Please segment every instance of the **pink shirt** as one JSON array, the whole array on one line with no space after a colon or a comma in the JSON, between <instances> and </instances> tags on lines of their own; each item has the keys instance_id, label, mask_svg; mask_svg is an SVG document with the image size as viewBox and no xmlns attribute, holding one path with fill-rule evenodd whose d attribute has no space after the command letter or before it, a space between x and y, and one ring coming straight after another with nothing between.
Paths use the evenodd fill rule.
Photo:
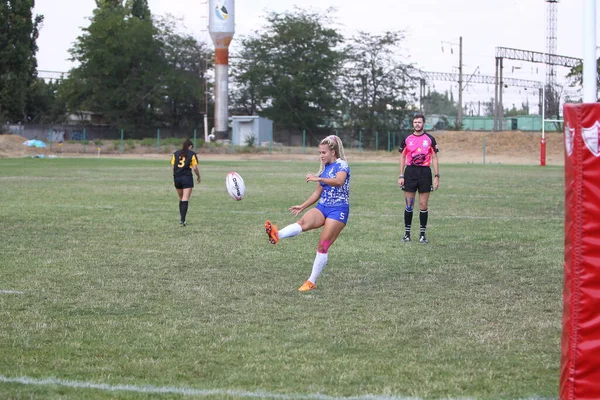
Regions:
<instances>
[{"instance_id":1,"label":"pink shirt","mask_svg":"<svg viewBox=\"0 0 600 400\"><path fill-rule=\"evenodd\" d=\"M431 166L431 156L439 151L435 138L426 132L423 132L423 134L419 135L412 134L407 137L401 142L399 150L406 156L406 166Z\"/></svg>"}]
</instances>

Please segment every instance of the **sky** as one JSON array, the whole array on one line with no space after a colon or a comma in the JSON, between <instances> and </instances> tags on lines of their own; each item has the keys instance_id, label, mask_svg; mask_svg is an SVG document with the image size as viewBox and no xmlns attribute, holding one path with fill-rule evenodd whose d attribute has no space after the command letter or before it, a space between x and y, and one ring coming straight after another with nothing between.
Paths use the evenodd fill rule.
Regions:
<instances>
[{"instance_id":1,"label":"sky","mask_svg":"<svg viewBox=\"0 0 600 400\"><path fill-rule=\"evenodd\" d=\"M546 0L379 0L373 3L353 0L236 0L235 5L235 35L231 46L234 51L237 37L252 34L264 26L268 13L293 11L295 7L329 15L342 34L348 38L359 31L382 35L385 31L403 31L406 37L402 44L404 60L413 63L422 71L458 73L460 36L463 41L463 70L466 82L472 73L495 76L495 47L503 47L542 52L546 50ZM95 6L95 0L37 0L33 13L44 15L44 21L38 41L38 70L66 72L73 67L68 51L81 33L81 28L89 25L89 19ZM583 0L563 0L557 3L557 55L583 58ZM147 0L154 16L170 14L182 20L182 28L199 40L210 41L207 31L207 0ZM545 65L504 59L504 76L509 78L545 81ZM538 107L538 93L531 89L507 88L504 93L505 109L515 103L518 109L523 102L528 101L531 107ZM479 102L487 101L494 96L494 85L470 84L464 88L464 100L475 108ZM458 83L436 81L427 83L431 89L441 92L451 90L457 99ZM565 83L568 69L560 67L556 69L558 83ZM575 88L565 90L574 93Z\"/></svg>"}]
</instances>

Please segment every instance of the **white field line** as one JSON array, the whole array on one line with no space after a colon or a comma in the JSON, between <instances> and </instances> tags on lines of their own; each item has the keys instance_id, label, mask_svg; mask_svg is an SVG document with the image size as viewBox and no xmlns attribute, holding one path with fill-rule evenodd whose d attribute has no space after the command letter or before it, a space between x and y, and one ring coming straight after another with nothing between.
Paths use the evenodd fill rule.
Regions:
<instances>
[{"instance_id":1,"label":"white field line","mask_svg":"<svg viewBox=\"0 0 600 400\"><path fill-rule=\"evenodd\" d=\"M220 389L197 389L181 387L157 386L113 385L83 381L62 380L57 378L49 378L41 379L26 377L7 377L0 374L0 383L13 383L25 385L48 386L59 386L80 389L92 389L111 392L117 392L122 391L138 393L163 394L174 394L188 396L206 396L223 395L242 398L278 399L289 400L301 400L305 399L310 400L422 400L419 398L388 395L369 395L346 397L331 396L318 394L279 394L259 391L255 392ZM555 398L544 399L539 397L533 397L520 400L555 400ZM472 400L472 398L461 398L456 400ZM446 398L446 400L453 400L452 398Z\"/></svg>"},{"instance_id":2,"label":"white field line","mask_svg":"<svg viewBox=\"0 0 600 400\"><path fill-rule=\"evenodd\" d=\"M25 293L20 291L6 290L0 290L0 294L23 294Z\"/></svg>"},{"instance_id":3,"label":"white field line","mask_svg":"<svg viewBox=\"0 0 600 400\"><path fill-rule=\"evenodd\" d=\"M93 389L112 392L123 391L139 393L162 394L174 394L190 396L206 396L223 395L244 398L258 398L273 399L296 400L308 399L309 400L419 400L418 398L414 398L394 396L388 396L368 395L352 397L340 397L315 394L280 394L264 392L260 391L254 392L220 389L197 389L178 387L141 386L129 385L112 385L92 382L64 380L53 378L38 379L27 377L8 377L0 375L0 383L14 383L26 385L53 386L59 386L72 388Z\"/></svg>"},{"instance_id":4,"label":"white field line","mask_svg":"<svg viewBox=\"0 0 600 400\"><path fill-rule=\"evenodd\" d=\"M531 217L509 216L480 216L460 215L456 215L442 216L433 214L432 218L447 219L462 219L485 220L501 220L499 221L508 220L533 221L533 220L558 221L564 221L564 218L554 217ZM403 218L403 214L372 214L354 213L350 212L350 217L368 217L366 218L388 217Z\"/></svg>"},{"instance_id":5,"label":"white field line","mask_svg":"<svg viewBox=\"0 0 600 400\"><path fill-rule=\"evenodd\" d=\"M517 220L521 221L534 220L559 221L564 221L564 216L563 218L557 217L530 217L508 216L471 216L457 215L455 216L442 216L436 217L442 219L471 219L494 220Z\"/></svg>"}]
</instances>

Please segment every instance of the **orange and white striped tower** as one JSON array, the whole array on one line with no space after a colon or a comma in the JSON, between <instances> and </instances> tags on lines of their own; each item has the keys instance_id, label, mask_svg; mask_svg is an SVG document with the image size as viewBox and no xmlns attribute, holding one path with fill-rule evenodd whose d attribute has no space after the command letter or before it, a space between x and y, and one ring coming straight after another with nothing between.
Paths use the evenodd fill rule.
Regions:
<instances>
[{"instance_id":1,"label":"orange and white striped tower","mask_svg":"<svg viewBox=\"0 0 600 400\"><path fill-rule=\"evenodd\" d=\"M229 46L233 37L235 29L235 15L234 0L209 0L209 10L208 29L215 48L215 135L220 138L226 137L229 131L228 124L228 70Z\"/></svg>"}]
</instances>

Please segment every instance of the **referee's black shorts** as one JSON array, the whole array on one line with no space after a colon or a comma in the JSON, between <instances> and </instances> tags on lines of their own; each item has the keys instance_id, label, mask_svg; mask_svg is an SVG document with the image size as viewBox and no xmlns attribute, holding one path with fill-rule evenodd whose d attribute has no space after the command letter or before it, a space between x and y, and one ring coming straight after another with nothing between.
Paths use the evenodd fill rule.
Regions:
<instances>
[{"instance_id":1,"label":"referee's black shorts","mask_svg":"<svg viewBox=\"0 0 600 400\"><path fill-rule=\"evenodd\" d=\"M175 176L174 179L174 185L176 189L183 189L192 188L194 187L194 183L193 176L189 175L190 176L187 175L183 176Z\"/></svg>"},{"instance_id":2,"label":"referee's black shorts","mask_svg":"<svg viewBox=\"0 0 600 400\"><path fill-rule=\"evenodd\" d=\"M412 166L406 166L404 173L404 183L403 190L407 192L412 192L427 193L433 191L433 184L431 168L429 166L425 167L421 166Z\"/></svg>"}]
</instances>

